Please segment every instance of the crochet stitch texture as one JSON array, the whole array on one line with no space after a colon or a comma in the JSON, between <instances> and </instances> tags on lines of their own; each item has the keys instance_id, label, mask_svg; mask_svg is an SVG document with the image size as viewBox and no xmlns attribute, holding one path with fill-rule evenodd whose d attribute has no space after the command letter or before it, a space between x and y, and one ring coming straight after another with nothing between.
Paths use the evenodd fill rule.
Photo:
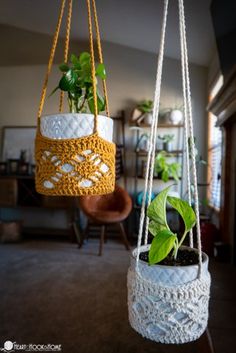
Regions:
<instances>
[{"instance_id":1,"label":"crochet stitch texture","mask_svg":"<svg viewBox=\"0 0 236 353\"><path fill-rule=\"evenodd\" d=\"M115 181L115 144L107 141L103 139L96 133L85 137L74 139L57 140L44 137L37 131L35 146L36 172L36 191L45 195L61 195L70 196L93 195L106 194L114 191Z\"/></svg>"}]
</instances>

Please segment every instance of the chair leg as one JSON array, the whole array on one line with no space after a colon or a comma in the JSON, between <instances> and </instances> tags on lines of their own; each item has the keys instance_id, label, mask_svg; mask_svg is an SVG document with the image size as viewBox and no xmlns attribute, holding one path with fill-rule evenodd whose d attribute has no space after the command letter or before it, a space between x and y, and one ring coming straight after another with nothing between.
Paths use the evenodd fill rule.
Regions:
<instances>
[{"instance_id":1,"label":"chair leg","mask_svg":"<svg viewBox=\"0 0 236 353\"><path fill-rule=\"evenodd\" d=\"M105 230L105 225L102 225L101 228L100 240L99 253L98 255L101 256L102 254L103 246L104 242Z\"/></svg>"},{"instance_id":2,"label":"chair leg","mask_svg":"<svg viewBox=\"0 0 236 353\"><path fill-rule=\"evenodd\" d=\"M106 245L107 241L107 227L109 226L105 226L104 237L104 242Z\"/></svg>"},{"instance_id":3,"label":"chair leg","mask_svg":"<svg viewBox=\"0 0 236 353\"><path fill-rule=\"evenodd\" d=\"M123 224L120 222L119 221L118 225L120 232L122 238L125 246L126 250L130 250L130 247L126 234Z\"/></svg>"},{"instance_id":4,"label":"chair leg","mask_svg":"<svg viewBox=\"0 0 236 353\"><path fill-rule=\"evenodd\" d=\"M79 250L82 247L84 240L83 234L79 228L76 222L73 222L72 225L73 230L76 237L77 242Z\"/></svg>"},{"instance_id":5,"label":"chair leg","mask_svg":"<svg viewBox=\"0 0 236 353\"><path fill-rule=\"evenodd\" d=\"M83 239L86 239L88 242L89 236L90 223L88 219L87 224L84 230Z\"/></svg>"}]
</instances>

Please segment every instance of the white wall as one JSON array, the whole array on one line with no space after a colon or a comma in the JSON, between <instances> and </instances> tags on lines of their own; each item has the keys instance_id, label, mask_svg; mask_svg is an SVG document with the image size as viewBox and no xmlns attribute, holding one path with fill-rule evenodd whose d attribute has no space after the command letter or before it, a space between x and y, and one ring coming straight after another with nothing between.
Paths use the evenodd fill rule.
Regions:
<instances>
[{"instance_id":1,"label":"white wall","mask_svg":"<svg viewBox=\"0 0 236 353\"><path fill-rule=\"evenodd\" d=\"M157 56L143 51L109 43L104 43L104 56L108 74L108 85L111 111L111 115L117 115L118 110L125 109L128 121L131 110L135 107L136 102L145 98L152 99L154 88ZM35 52L31 62L29 55L22 61L19 55L19 61L20 65L14 65L17 60L9 59L10 65L6 65L6 52L5 54L4 65L0 66L0 102L1 106L0 115L0 127L7 125L35 125L40 93L46 67L46 59L48 55L44 58L40 57L40 64L36 64ZM207 69L203 67L191 64L190 69L192 92L193 111L195 132L198 148L201 155L206 159L207 123L207 117L205 108L207 100ZM161 108L169 108L182 104L181 72L180 61L165 57L161 99ZM134 146L133 134L129 129L127 124L126 130L128 157L129 162L132 162L130 158L133 154L132 153ZM56 97L47 99L44 112L57 112L57 101ZM55 66L50 81L50 86L48 92L56 85L57 80L60 74L58 70ZM133 192L133 186L130 179L129 184L129 191ZM76 53L77 49L73 43L74 52ZM83 44L81 50L85 49ZM45 64L41 63L45 59Z\"/></svg>"}]
</instances>

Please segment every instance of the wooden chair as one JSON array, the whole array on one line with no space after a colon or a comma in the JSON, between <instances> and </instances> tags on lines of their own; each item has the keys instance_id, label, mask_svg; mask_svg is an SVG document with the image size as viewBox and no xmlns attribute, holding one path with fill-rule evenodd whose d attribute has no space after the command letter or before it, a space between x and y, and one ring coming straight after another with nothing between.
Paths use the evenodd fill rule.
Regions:
<instances>
[{"instance_id":1,"label":"wooden chair","mask_svg":"<svg viewBox=\"0 0 236 353\"><path fill-rule=\"evenodd\" d=\"M105 195L91 196L83 196L79 198L79 205L81 209L85 214L88 218L88 224L92 223L101 226L100 238L99 255L100 256L102 255L103 245L105 241L105 237L106 229L108 226L113 224L117 225L126 249L129 250L130 248L123 223L123 222L129 215L132 209L132 202L130 197L126 191L121 187L116 185L114 192L110 194ZM89 232L88 226L86 232Z\"/></svg>"}]
</instances>

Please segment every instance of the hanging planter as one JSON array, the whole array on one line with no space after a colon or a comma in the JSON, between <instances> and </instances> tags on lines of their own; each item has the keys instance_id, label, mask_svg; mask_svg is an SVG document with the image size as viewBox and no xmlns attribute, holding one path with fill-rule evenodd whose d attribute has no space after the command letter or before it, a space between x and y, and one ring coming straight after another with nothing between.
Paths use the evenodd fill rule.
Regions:
<instances>
[{"instance_id":1,"label":"hanging planter","mask_svg":"<svg viewBox=\"0 0 236 353\"><path fill-rule=\"evenodd\" d=\"M186 201L168 195L170 187L166 187L150 204L147 211L149 219L149 232L154 236L151 245L144 245L134 250L131 259L131 264L128 275L128 299L130 324L135 330L145 337L158 342L167 343L184 343L197 339L206 329L208 318L208 310L210 279L208 268L208 256L197 249L181 246L187 234L196 223L196 217L193 210ZM167 200L183 219L185 227L182 237L178 240L178 235L171 231L166 219L166 206ZM198 279L200 269L202 277ZM199 260L202 265L199 270Z\"/></svg>"},{"instance_id":2,"label":"hanging planter","mask_svg":"<svg viewBox=\"0 0 236 353\"><path fill-rule=\"evenodd\" d=\"M99 64L95 66L91 9L90 0L87 0L90 47L90 53L84 52L78 57L72 53L70 61L68 64L69 36L70 32L72 9L72 0L68 0L67 32L65 44L64 63L59 66L62 76L58 85L52 93L61 90L59 112L53 115L41 116L45 100L48 80L52 65L65 6L67 0L62 0L62 4L52 48L41 98L38 116L38 125L35 144L36 166L36 190L40 193L46 195L63 195L70 196L106 194L114 191L115 179L115 146L112 141L113 129L113 122L109 115L107 91L105 82L106 74L102 55L95 0L92 0L92 8L95 25L99 59ZM70 113L62 113L63 99L65 92L67 95ZM102 79L104 98L98 91L97 83L98 79ZM106 116L99 113L106 110Z\"/></svg>"},{"instance_id":3,"label":"hanging planter","mask_svg":"<svg viewBox=\"0 0 236 353\"><path fill-rule=\"evenodd\" d=\"M168 7L168 0L164 0L164 12L160 48L158 62L154 104L154 112L151 126L150 143L151 147L148 154L146 172L144 193L141 211L137 247L132 253L130 267L128 271L128 308L130 325L141 335L156 342L171 344L179 344L193 341L199 338L206 330L208 319L208 311L210 292L210 275L208 271L208 256L201 251L201 242L195 150L188 65L183 0L179 0L179 7L182 69L184 107L185 151L187 173L188 201L183 200L177 197L169 196L170 186L160 192L156 198L151 202L155 156L155 144L157 137L157 133L164 48L166 24ZM176 234L167 223L167 206L173 208L183 220L184 229L182 234ZM191 177L193 178L195 211L191 206ZM196 241L193 241L193 228L196 224ZM184 241L189 237L189 246L183 246ZM153 237L151 244L148 244L149 235ZM190 169L190 160L193 164ZM196 243L196 249L192 246Z\"/></svg>"}]
</instances>

